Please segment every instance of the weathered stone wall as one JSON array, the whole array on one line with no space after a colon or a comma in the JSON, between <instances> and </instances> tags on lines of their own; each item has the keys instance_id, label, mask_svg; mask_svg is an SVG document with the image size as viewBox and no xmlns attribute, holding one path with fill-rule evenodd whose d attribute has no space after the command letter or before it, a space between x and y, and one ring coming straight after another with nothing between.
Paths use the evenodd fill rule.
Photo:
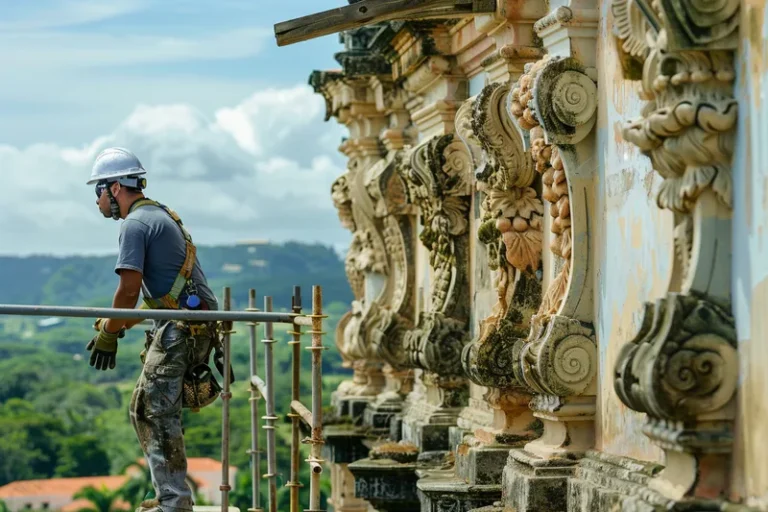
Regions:
<instances>
[{"instance_id":1,"label":"weathered stone wall","mask_svg":"<svg viewBox=\"0 0 768 512\"><path fill-rule=\"evenodd\" d=\"M768 13L765 0L746 0L742 5L740 56L736 65L738 80L736 93L740 111L748 114L740 115L735 150L733 248L733 307L736 320L740 355L740 395L736 434L736 452L737 462L734 475L736 498L745 498L751 505L768 508L768 428L768 296L768 205L768 64Z\"/></svg>"},{"instance_id":2,"label":"weathered stone wall","mask_svg":"<svg viewBox=\"0 0 768 512\"><path fill-rule=\"evenodd\" d=\"M351 281L375 286L374 266L382 260L380 293L360 294L338 342L357 369L353 382L340 386L369 416L392 422L388 430L367 419L352 429L392 460L373 455L348 465L355 478L402 484L402 474L416 482L423 510L465 510L501 498L503 510L569 512L621 510L719 510L724 500L768 510L768 319L768 249L763 239L768 222L768 110L765 103L768 38L765 0L553 0L549 2L499 0L499 13L456 21L404 22L374 36L362 31L355 36L373 64L386 57L391 76L376 65L356 74L347 69L321 87L335 117L350 128L351 139L342 146L350 158L348 198L340 181L333 198L358 238L347 264ZM415 509L414 488L392 496L364 484L360 494L382 510ZM386 243L377 245L368 232L387 240L401 240L403 259ZM376 373L384 362L402 372L398 378L390 367L386 390ZM409 450L414 460L398 461L400 450ZM381 443L386 435L406 443ZM351 90L367 101L350 101ZM417 228L403 229L405 217ZM358 56L349 39L350 59ZM733 61L739 80L733 88Z\"/></svg>"},{"instance_id":3,"label":"weathered stone wall","mask_svg":"<svg viewBox=\"0 0 768 512\"><path fill-rule=\"evenodd\" d=\"M651 166L649 159L640 153L637 147L622 138L622 127L627 121L639 117L644 102L639 98L640 82L624 80L612 32L614 23L610 0L601 0L598 48L598 106L597 147L599 191L597 202L599 242L596 254L595 312L597 341L599 346L599 386L596 449L615 454L646 460L661 460L661 451L639 430L645 418L620 402L614 390L614 369L617 356L622 346L633 338L640 325L642 304L659 298L666 292L673 258L672 213L656 207L656 196L661 179Z\"/></svg>"}]
</instances>

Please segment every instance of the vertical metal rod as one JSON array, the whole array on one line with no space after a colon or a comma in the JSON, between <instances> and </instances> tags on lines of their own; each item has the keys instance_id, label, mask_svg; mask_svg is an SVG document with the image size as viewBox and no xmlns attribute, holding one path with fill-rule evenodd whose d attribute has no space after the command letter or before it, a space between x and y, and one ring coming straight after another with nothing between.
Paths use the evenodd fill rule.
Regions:
<instances>
[{"instance_id":1,"label":"vertical metal rod","mask_svg":"<svg viewBox=\"0 0 768 512\"><path fill-rule=\"evenodd\" d=\"M222 478L220 489L222 494L221 499L221 508L222 512L228 512L229 506L229 492L231 488L229 481L229 466L230 414L229 404L231 396L230 387L230 339L232 331L232 321L226 321L222 323L224 334L222 340L224 356L224 381L223 390L220 395L222 400ZM224 310L231 310L231 289L228 287L224 287Z\"/></svg>"},{"instance_id":2,"label":"vertical metal rod","mask_svg":"<svg viewBox=\"0 0 768 512\"><path fill-rule=\"evenodd\" d=\"M260 479L261 481L260 466L261 459L259 445L259 419L258 415L259 407L260 393L252 378L249 379L250 386L251 434L251 449L248 451L251 457L252 489L252 508L248 509L248 512L261 512ZM257 376L258 361L257 346L257 322L249 322L250 344L250 377ZM249 298L248 311L259 311L256 305L256 291L253 289L249 289Z\"/></svg>"},{"instance_id":3,"label":"vertical metal rod","mask_svg":"<svg viewBox=\"0 0 768 512\"><path fill-rule=\"evenodd\" d=\"M312 341L310 349L312 353L312 412L311 451L308 461L310 465L310 489L309 512L321 512L320 503L320 478L322 470L321 446L323 442L322 433L322 352L324 348L322 344L323 325L322 290L320 286L313 286L312 325Z\"/></svg>"},{"instance_id":4,"label":"vertical metal rod","mask_svg":"<svg viewBox=\"0 0 768 512\"><path fill-rule=\"evenodd\" d=\"M277 512L276 464L275 441L275 421L277 418L275 414L275 400L273 366L273 344L275 341L273 338L273 322L265 322L265 337L263 341L265 348L265 372L267 396L266 401L265 429L267 434L267 452L268 472L265 476L269 481L269 512ZM272 312L272 297L266 296L264 301L265 305L264 309L268 312Z\"/></svg>"},{"instance_id":5,"label":"vertical metal rod","mask_svg":"<svg viewBox=\"0 0 768 512\"><path fill-rule=\"evenodd\" d=\"M290 512L299 512L299 490L301 486L299 479L300 449L300 416L291 411L289 415L292 425L291 460L291 475L290 480L287 485L290 489ZM301 344L300 346L301 327L294 322L292 332L292 339L289 343L292 347L293 358L292 359L292 400L300 401ZM292 313L301 314L302 307L301 288L298 286L294 286L292 305Z\"/></svg>"}]
</instances>

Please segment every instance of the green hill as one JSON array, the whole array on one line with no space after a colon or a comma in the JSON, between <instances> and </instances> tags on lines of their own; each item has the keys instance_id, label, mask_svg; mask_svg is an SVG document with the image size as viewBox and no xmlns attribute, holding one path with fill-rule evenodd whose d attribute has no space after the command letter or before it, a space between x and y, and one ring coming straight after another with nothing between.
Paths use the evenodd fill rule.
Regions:
<instances>
[{"instance_id":1,"label":"green hill","mask_svg":"<svg viewBox=\"0 0 768 512\"><path fill-rule=\"evenodd\" d=\"M292 285L301 285L308 295L312 284L323 285L325 302L349 302L352 297L344 272L343 263L332 248L318 244L310 245L291 242L283 244L261 244L203 247L198 247L198 257L212 289L218 296L224 286L230 286L236 303L247 303L248 288L255 288L259 296L272 295L276 305L289 307ZM109 306L118 279L113 270L115 255L96 257L75 256L65 257L38 256L22 257L0 257L0 302L7 303Z\"/></svg>"}]
</instances>

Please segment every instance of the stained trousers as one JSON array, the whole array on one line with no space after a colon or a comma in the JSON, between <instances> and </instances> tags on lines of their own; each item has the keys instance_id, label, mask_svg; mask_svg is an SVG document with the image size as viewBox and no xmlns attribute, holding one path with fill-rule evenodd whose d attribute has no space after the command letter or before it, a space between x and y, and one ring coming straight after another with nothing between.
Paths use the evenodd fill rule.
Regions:
<instances>
[{"instance_id":1,"label":"stained trousers","mask_svg":"<svg viewBox=\"0 0 768 512\"><path fill-rule=\"evenodd\" d=\"M212 339L210 334L200 334L192 336L173 322L156 323L152 337L146 352L144 366L133 393L130 406L130 417L150 471L157 498L163 511L169 512L177 510L192 511L193 497L187 481L187 462L181 422L183 377L190 365L205 362Z\"/></svg>"}]
</instances>

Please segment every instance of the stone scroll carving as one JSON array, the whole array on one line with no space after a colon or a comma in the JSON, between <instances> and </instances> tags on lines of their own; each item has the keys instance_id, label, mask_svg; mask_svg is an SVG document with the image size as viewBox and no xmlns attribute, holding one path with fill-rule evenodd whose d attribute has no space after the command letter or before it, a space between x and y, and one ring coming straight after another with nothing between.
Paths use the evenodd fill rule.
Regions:
<instances>
[{"instance_id":1,"label":"stone scroll carving","mask_svg":"<svg viewBox=\"0 0 768 512\"><path fill-rule=\"evenodd\" d=\"M635 338L624 346L615 366L615 390L626 406L648 415L644 432L666 451L667 467L650 485L670 500L695 500L727 495L738 366L735 326L730 303L730 256L732 159L738 106L733 94L734 78L734 52L737 48L739 0L723 0L708 3L697 0L665 0L649 3L614 0L612 7L618 25L619 49L624 61L642 64L642 74L635 73L639 65L625 67L625 78L641 80L643 98L647 100L642 117L627 123L622 135L649 157L654 169L664 178L657 197L658 207L674 211L676 259L668 294L654 304L646 303L641 328Z\"/></svg>"},{"instance_id":2,"label":"stone scroll carving","mask_svg":"<svg viewBox=\"0 0 768 512\"><path fill-rule=\"evenodd\" d=\"M478 145L482 150L482 157L476 176L477 189L484 195L481 205L482 214L477 234L480 241L486 246L490 268L494 271L498 300L490 316L482 321L478 338L465 347L463 357L464 369L472 381L480 385L506 390L522 387L522 376L518 362L530 325L530 318L539 306L541 295L540 283L534 274L541 264L543 204L534 185L537 178L530 152L525 150L521 132L515 128L505 110L505 103L510 88L508 84L491 84L484 88L467 111L471 121L471 132L462 133L461 122L464 111L460 109L457 119L457 131L469 145Z\"/></svg>"},{"instance_id":3,"label":"stone scroll carving","mask_svg":"<svg viewBox=\"0 0 768 512\"><path fill-rule=\"evenodd\" d=\"M420 313L417 326L404 335L412 365L430 371L444 378L463 376L460 357L462 348L468 341L469 304L468 289L468 218L470 199L471 156L461 141L452 134L430 138L411 150L409 158L401 162L399 172L407 183L411 201L420 208L423 226L420 238L428 252L431 273L428 308Z\"/></svg>"},{"instance_id":4,"label":"stone scroll carving","mask_svg":"<svg viewBox=\"0 0 768 512\"><path fill-rule=\"evenodd\" d=\"M349 129L349 135L338 149L348 157L347 171L332 184L331 196L342 224L352 232L352 238L345 262L346 273L354 296L351 309L341 320L337 329L337 344L345 365L355 369L354 379L340 384L337 395L349 396L372 396L380 393L384 378L381 372L382 365L387 362L395 368L403 368L405 360L403 333L414 326L413 206L409 202L405 184L396 171L396 162L400 151L398 144L406 140L401 128L408 121L401 114L400 95L391 81L362 74L356 66L352 75L344 74L313 73L310 82L325 97L329 112Z\"/></svg>"},{"instance_id":5,"label":"stone scroll carving","mask_svg":"<svg viewBox=\"0 0 768 512\"><path fill-rule=\"evenodd\" d=\"M401 157L402 151L397 151L382 160L369 170L367 178L367 189L374 202L375 215L380 222L383 239L386 246L389 265L389 273L384 292L386 300L373 306L366 330L366 337L370 340L372 352L397 370L406 368L408 361L405 343L405 333L413 327L415 266L413 250L414 246L413 221L414 207L409 201L406 185L396 169Z\"/></svg>"},{"instance_id":6,"label":"stone scroll carving","mask_svg":"<svg viewBox=\"0 0 768 512\"><path fill-rule=\"evenodd\" d=\"M530 329L518 355L521 382L534 396L530 406L545 425L544 436L526 445L527 451L544 458L578 456L592 445L597 371L597 350L592 323L589 227L591 221L594 174L594 128L597 103L595 73L570 57L549 56L526 67L526 72L512 88L508 102L511 118L529 141L535 171L541 176L542 197L546 202L544 223L550 233L549 262L544 269L547 287L537 313L532 317Z\"/></svg>"}]
</instances>

